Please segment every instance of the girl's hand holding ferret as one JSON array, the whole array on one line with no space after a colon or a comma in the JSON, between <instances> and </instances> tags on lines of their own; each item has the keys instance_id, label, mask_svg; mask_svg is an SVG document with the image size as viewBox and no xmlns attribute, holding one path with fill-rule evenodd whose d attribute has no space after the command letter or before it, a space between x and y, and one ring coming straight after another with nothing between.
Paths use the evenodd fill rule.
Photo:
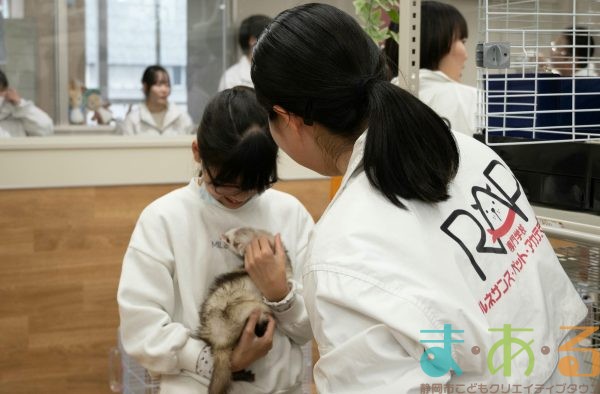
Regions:
<instances>
[{"instance_id":1,"label":"girl's hand holding ferret","mask_svg":"<svg viewBox=\"0 0 600 394\"><path fill-rule=\"evenodd\" d=\"M255 361L265 356L272 348L273 337L276 321L270 316L268 316L269 321L265 333L260 337L256 336L255 329L261 312L258 309L253 311L249 317L238 342L231 355L231 371L235 372L243 370Z\"/></svg>"},{"instance_id":2,"label":"girl's hand holding ferret","mask_svg":"<svg viewBox=\"0 0 600 394\"><path fill-rule=\"evenodd\" d=\"M276 302L285 298L289 291L286 276L286 270L285 266L287 258L283 244L282 245L280 234L275 235L275 249L274 252L267 237L262 236L254 239L247 246L245 252L245 268L254 283L258 288L266 299L271 302Z\"/></svg>"}]
</instances>

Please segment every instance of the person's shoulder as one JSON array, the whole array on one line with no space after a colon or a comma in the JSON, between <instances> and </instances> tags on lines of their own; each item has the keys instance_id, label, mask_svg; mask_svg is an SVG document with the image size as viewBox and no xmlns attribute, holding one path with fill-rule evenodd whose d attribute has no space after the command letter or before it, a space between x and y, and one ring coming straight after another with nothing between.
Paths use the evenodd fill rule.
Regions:
<instances>
[{"instance_id":1,"label":"person's shoulder","mask_svg":"<svg viewBox=\"0 0 600 394\"><path fill-rule=\"evenodd\" d=\"M236 62L236 63L227 68L223 75L223 76L226 80L237 77L239 74L240 70L243 66L239 63L241 62Z\"/></svg>"},{"instance_id":2,"label":"person's shoulder","mask_svg":"<svg viewBox=\"0 0 600 394\"><path fill-rule=\"evenodd\" d=\"M289 205L291 206L301 204L297 198L289 193L272 188L270 188L263 192L260 197L264 200L272 203L276 203L283 206Z\"/></svg>"},{"instance_id":3,"label":"person's shoulder","mask_svg":"<svg viewBox=\"0 0 600 394\"><path fill-rule=\"evenodd\" d=\"M125 120L133 121L138 120L140 119L142 110L142 106L146 106L145 105L144 103L140 103L138 104L132 105L130 110L128 112L125 117Z\"/></svg>"},{"instance_id":4,"label":"person's shoulder","mask_svg":"<svg viewBox=\"0 0 600 394\"><path fill-rule=\"evenodd\" d=\"M187 213L187 209L194 200L193 195L190 191L190 184L177 188L159 197L146 206L140 216L140 220L155 220L172 216L176 216Z\"/></svg>"},{"instance_id":5,"label":"person's shoulder","mask_svg":"<svg viewBox=\"0 0 600 394\"><path fill-rule=\"evenodd\" d=\"M286 211L291 212L301 210L306 211L304 205L294 196L286 192L280 191L272 188L267 190L259 196L261 205L268 205L270 209L279 211L280 213Z\"/></svg>"},{"instance_id":6,"label":"person's shoulder","mask_svg":"<svg viewBox=\"0 0 600 394\"><path fill-rule=\"evenodd\" d=\"M453 135L456 141L458 147L460 158L460 165L463 166L467 162L472 162L478 160L482 160L486 161L495 160L503 161L490 147L473 137L459 132L453 131Z\"/></svg>"},{"instance_id":7,"label":"person's shoulder","mask_svg":"<svg viewBox=\"0 0 600 394\"><path fill-rule=\"evenodd\" d=\"M473 86L464 84L463 83L455 82L453 85L456 90L462 94L460 95L468 95L468 96L476 98L477 94L477 90L478 89Z\"/></svg>"},{"instance_id":8,"label":"person's shoulder","mask_svg":"<svg viewBox=\"0 0 600 394\"><path fill-rule=\"evenodd\" d=\"M192 119L188 112L183 110L182 108L176 105L177 104L173 102L171 103L170 101L169 106L169 111L173 111L174 115L175 114L181 119L187 122L188 123L193 123Z\"/></svg>"}]
</instances>

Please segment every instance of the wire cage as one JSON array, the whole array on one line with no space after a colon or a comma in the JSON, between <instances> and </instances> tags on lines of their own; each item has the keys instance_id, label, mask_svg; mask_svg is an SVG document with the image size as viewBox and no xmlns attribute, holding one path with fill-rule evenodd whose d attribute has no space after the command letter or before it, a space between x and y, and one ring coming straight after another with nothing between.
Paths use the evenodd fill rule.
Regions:
<instances>
[{"instance_id":1,"label":"wire cage","mask_svg":"<svg viewBox=\"0 0 600 394\"><path fill-rule=\"evenodd\" d=\"M160 391L160 383L159 379L152 377L147 370L140 365L124 351L118 334L118 346L111 349L109 357L109 386L112 392L116 392L126 394L158 394ZM304 378L302 384L302 388L303 394L312 394L312 341L302 347L304 370Z\"/></svg>"},{"instance_id":2,"label":"wire cage","mask_svg":"<svg viewBox=\"0 0 600 394\"><path fill-rule=\"evenodd\" d=\"M490 145L600 139L600 0L479 0L479 42L477 54L478 72L478 129L486 135L486 142Z\"/></svg>"},{"instance_id":3,"label":"wire cage","mask_svg":"<svg viewBox=\"0 0 600 394\"><path fill-rule=\"evenodd\" d=\"M147 371L125 352L121 344L120 335L117 333L118 342L117 347L111 349L110 357L109 378L109 384L111 391L127 394L158 394L160 390L160 384L159 380L152 377Z\"/></svg>"},{"instance_id":4,"label":"wire cage","mask_svg":"<svg viewBox=\"0 0 600 394\"><path fill-rule=\"evenodd\" d=\"M581 243L573 243L573 246L557 248L556 253L563 267L588 308L588 314L580 326L596 327L600 327L600 245L592 245ZM600 352L600 330L595 332L577 346L592 349L596 352ZM600 366L591 364L599 361L592 358L592 352L586 351L585 363L588 364L580 368L585 371L596 371ZM594 394L600 393L600 375L591 373L590 382Z\"/></svg>"}]
</instances>

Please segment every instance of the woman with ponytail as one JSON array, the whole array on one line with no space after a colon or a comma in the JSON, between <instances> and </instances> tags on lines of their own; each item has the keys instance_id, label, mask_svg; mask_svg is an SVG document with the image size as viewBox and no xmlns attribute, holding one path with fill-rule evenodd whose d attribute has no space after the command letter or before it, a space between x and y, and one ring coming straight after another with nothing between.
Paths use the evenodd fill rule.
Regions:
<instances>
[{"instance_id":1,"label":"woman with ponytail","mask_svg":"<svg viewBox=\"0 0 600 394\"><path fill-rule=\"evenodd\" d=\"M463 134L454 134L436 113L412 95L386 81L385 61L378 49L352 17L329 5L308 3L280 13L264 31L253 52L252 77L259 101L268 110L270 131L277 145L298 163L327 176L343 175L342 185L315 228L303 269L304 297L321 358L314 367L318 393L414 393L431 384L539 384L570 379L555 373L558 357L557 350L568 332L560 326L575 326L586 316L586 309L540 229L534 213L517 181L501 159L484 145ZM509 334L525 343L535 342L535 369L525 371L530 353L523 350L506 361L493 345ZM488 365L497 366L505 362L516 366L511 376L490 373ZM508 326L531 331L506 334L490 331ZM550 349L542 355L538 351L543 345ZM265 250L264 258L273 259Z\"/></svg>"}]
</instances>

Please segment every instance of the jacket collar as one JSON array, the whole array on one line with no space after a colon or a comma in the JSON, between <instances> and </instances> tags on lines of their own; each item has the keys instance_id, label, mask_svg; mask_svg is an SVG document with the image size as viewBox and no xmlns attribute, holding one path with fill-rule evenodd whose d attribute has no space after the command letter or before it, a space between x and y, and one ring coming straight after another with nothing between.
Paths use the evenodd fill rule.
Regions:
<instances>
[{"instance_id":1,"label":"jacket collar","mask_svg":"<svg viewBox=\"0 0 600 394\"><path fill-rule=\"evenodd\" d=\"M443 72L439 70L435 71L423 68L419 70L419 79L421 80L425 80L441 82L455 82Z\"/></svg>"},{"instance_id":2,"label":"jacket collar","mask_svg":"<svg viewBox=\"0 0 600 394\"><path fill-rule=\"evenodd\" d=\"M173 103L168 103L162 129L159 129L155 122L153 117L145 103L141 103L140 108L140 120L145 123L146 123L158 130L166 130L171 124L175 122L180 115L180 111L178 107Z\"/></svg>"},{"instance_id":3,"label":"jacket collar","mask_svg":"<svg viewBox=\"0 0 600 394\"><path fill-rule=\"evenodd\" d=\"M346 171L344 175L340 186L336 194L329 205L330 207L345 188L350 179L354 177L357 174L365 170L362 166L367 134L368 130L365 130L359 137L355 142L351 156L349 160L348 166Z\"/></svg>"}]
</instances>

